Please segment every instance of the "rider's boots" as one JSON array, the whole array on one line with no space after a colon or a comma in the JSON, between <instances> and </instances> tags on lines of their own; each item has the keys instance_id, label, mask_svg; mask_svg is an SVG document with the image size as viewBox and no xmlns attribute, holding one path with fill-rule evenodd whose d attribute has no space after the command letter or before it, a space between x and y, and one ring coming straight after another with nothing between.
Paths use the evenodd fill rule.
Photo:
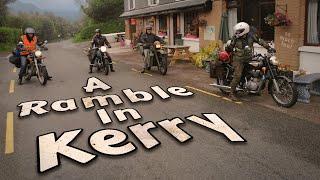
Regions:
<instances>
[{"instance_id":1,"label":"rider's boots","mask_svg":"<svg viewBox=\"0 0 320 180\"><path fill-rule=\"evenodd\" d=\"M93 65L90 65L89 69L90 69L89 73L92 73Z\"/></svg>"},{"instance_id":2,"label":"rider's boots","mask_svg":"<svg viewBox=\"0 0 320 180\"><path fill-rule=\"evenodd\" d=\"M115 72L114 67L113 69L113 64L110 64L110 66L111 72Z\"/></svg>"},{"instance_id":3,"label":"rider's boots","mask_svg":"<svg viewBox=\"0 0 320 180\"><path fill-rule=\"evenodd\" d=\"M21 85L22 85L22 78L19 77L18 84Z\"/></svg>"},{"instance_id":4,"label":"rider's boots","mask_svg":"<svg viewBox=\"0 0 320 180\"><path fill-rule=\"evenodd\" d=\"M235 93L236 92L231 91L229 95L229 98L234 101L238 101L239 100Z\"/></svg>"}]
</instances>

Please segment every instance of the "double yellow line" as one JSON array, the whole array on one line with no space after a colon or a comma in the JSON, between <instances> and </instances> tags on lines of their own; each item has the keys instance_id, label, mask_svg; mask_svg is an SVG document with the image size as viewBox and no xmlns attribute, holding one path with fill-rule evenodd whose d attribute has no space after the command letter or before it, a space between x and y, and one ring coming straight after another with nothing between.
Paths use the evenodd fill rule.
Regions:
<instances>
[{"instance_id":1,"label":"double yellow line","mask_svg":"<svg viewBox=\"0 0 320 180\"><path fill-rule=\"evenodd\" d=\"M12 154L14 151L14 116L13 112L9 112L7 113L6 122L6 127L5 144L5 154ZM9 94L10 94L14 93L15 87L15 80L11 80L9 86ZM15 73L17 72L17 68L13 68L12 72Z\"/></svg>"},{"instance_id":2,"label":"double yellow line","mask_svg":"<svg viewBox=\"0 0 320 180\"><path fill-rule=\"evenodd\" d=\"M242 102L238 101L234 101L229 98L225 97L209 92L193 87L189 86L186 86L186 88L192 89L194 90L202 93L205 94L215 97L220 98L226 101L235 103L236 104L242 104Z\"/></svg>"},{"instance_id":3,"label":"double yellow line","mask_svg":"<svg viewBox=\"0 0 320 180\"><path fill-rule=\"evenodd\" d=\"M134 68L130 69L135 72L140 73L140 71L139 71ZM147 73L141 73L152 77L154 75Z\"/></svg>"},{"instance_id":4,"label":"double yellow line","mask_svg":"<svg viewBox=\"0 0 320 180\"><path fill-rule=\"evenodd\" d=\"M15 80L11 80L9 84L9 94L10 94L14 93L15 87ZM18 72L17 71L17 69L15 66L12 71L14 73Z\"/></svg>"},{"instance_id":5,"label":"double yellow line","mask_svg":"<svg viewBox=\"0 0 320 180\"><path fill-rule=\"evenodd\" d=\"M5 154L10 154L14 152L14 131L13 112L8 112L7 114L6 127L6 131L5 148Z\"/></svg>"}]
</instances>

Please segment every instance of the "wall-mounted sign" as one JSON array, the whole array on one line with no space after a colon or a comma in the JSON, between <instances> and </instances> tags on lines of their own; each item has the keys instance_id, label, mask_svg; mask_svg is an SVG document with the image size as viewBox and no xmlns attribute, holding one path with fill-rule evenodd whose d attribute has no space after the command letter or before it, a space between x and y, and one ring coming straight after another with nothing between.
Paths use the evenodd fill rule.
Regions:
<instances>
[{"instance_id":1,"label":"wall-mounted sign","mask_svg":"<svg viewBox=\"0 0 320 180\"><path fill-rule=\"evenodd\" d=\"M204 33L204 40L214 41L215 39L215 26L206 26Z\"/></svg>"}]
</instances>

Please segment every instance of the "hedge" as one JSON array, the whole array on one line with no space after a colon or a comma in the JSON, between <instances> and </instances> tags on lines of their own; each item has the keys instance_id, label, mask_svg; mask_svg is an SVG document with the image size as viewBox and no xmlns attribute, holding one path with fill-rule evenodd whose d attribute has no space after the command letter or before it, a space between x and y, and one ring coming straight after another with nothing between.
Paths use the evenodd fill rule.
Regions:
<instances>
[{"instance_id":1,"label":"hedge","mask_svg":"<svg viewBox=\"0 0 320 180\"><path fill-rule=\"evenodd\" d=\"M102 23L89 25L85 27L78 33L76 35L74 39L75 42L79 42L88 40L92 38L95 33L95 29L100 29L102 32L102 34L120 32L124 31L124 23L121 21L110 20L110 21L106 23Z\"/></svg>"},{"instance_id":2,"label":"hedge","mask_svg":"<svg viewBox=\"0 0 320 180\"><path fill-rule=\"evenodd\" d=\"M0 27L0 51L7 51L12 49L19 40L20 39L21 31L19 29L4 27Z\"/></svg>"},{"instance_id":3,"label":"hedge","mask_svg":"<svg viewBox=\"0 0 320 180\"><path fill-rule=\"evenodd\" d=\"M8 43L9 44L13 43L17 43L18 39L19 41L20 35L21 33L19 29L4 27L0 27L0 43L4 43L4 44Z\"/></svg>"}]
</instances>

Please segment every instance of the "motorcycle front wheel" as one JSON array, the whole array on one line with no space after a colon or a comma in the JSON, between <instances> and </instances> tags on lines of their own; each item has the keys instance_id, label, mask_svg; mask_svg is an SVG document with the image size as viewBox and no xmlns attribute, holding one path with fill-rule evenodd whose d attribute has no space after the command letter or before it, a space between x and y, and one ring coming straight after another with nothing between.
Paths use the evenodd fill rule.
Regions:
<instances>
[{"instance_id":1,"label":"motorcycle front wheel","mask_svg":"<svg viewBox=\"0 0 320 180\"><path fill-rule=\"evenodd\" d=\"M25 76L24 76L26 81L30 81L32 76L31 74L33 73L31 72L29 67L27 67L26 70Z\"/></svg>"},{"instance_id":2,"label":"motorcycle front wheel","mask_svg":"<svg viewBox=\"0 0 320 180\"><path fill-rule=\"evenodd\" d=\"M46 85L48 78L48 74L47 70L45 66L40 66L39 68L39 72L38 79L41 85Z\"/></svg>"},{"instance_id":3,"label":"motorcycle front wheel","mask_svg":"<svg viewBox=\"0 0 320 180\"><path fill-rule=\"evenodd\" d=\"M106 62L106 59L104 62L104 71L105 75L108 75L109 73L109 63Z\"/></svg>"},{"instance_id":4,"label":"motorcycle front wheel","mask_svg":"<svg viewBox=\"0 0 320 180\"><path fill-rule=\"evenodd\" d=\"M218 77L217 78L217 84L220 85L226 85L225 82L224 78ZM223 94L228 95L229 93L229 92L222 88L219 88L219 89Z\"/></svg>"},{"instance_id":5,"label":"motorcycle front wheel","mask_svg":"<svg viewBox=\"0 0 320 180\"><path fill-rule=\"evenodd\" d=\"M278 105L284 107L289 108L296 104L298 97L298 93L296 88L294 84L286 79L282 77L276 79L277 82L279 87L279 91L278 93L275 86L273 82L271 88L270 92L273 99Z\"/></svg>"},{"instance_id":6,"label":"motorcycle front wheel","mask_svg":"<svg viewBox=\"0 0 320 180\"><path fill-rule=\"evenodd\" d=\"M160 59L159 70L162 75L166 75L167 71L168 64L167 60L168 61L166 56L160 56Z\"/></svg>"}]
</instances>

